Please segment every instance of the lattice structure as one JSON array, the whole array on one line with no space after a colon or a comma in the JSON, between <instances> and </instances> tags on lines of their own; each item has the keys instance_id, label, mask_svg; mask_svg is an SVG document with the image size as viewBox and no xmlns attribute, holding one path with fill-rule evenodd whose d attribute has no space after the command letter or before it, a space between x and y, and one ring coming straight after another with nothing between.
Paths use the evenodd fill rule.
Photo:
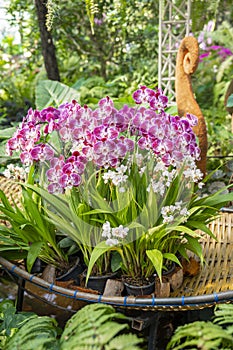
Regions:
<instances>
[{"instance_id":1,"label":"lattice structure","mask_svg":"<svg viewBox=\"0 0 233 350\"><path fill-rule=\"evenodd\" d=\"M184 37L189 35L191 24L190 16L191 10L191 0L175 1L177 0L160 0L159 27L159 46L158 69L158 86L163 89L164 93L169 96L169 100L173 105L175 102L175 88L174 86L175 76L176 56L179 44Z\"/></svg>"}]
</instances>

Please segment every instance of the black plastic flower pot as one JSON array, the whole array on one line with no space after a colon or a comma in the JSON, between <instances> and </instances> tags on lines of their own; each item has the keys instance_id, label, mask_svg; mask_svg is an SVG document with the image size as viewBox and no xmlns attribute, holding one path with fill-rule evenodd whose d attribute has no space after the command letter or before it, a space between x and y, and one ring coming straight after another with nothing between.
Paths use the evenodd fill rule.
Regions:
<instances>
[{"instance_id":1,"label":"black plastic flower pot","mask_svg":"<svg viewBox=\"0 0 233 350\"><path fill-rule=\"evenodd\" d=\"M80 277L79 279L80 274L84 271L85 266L82 263L79 257L76 258L74 265L64 273L56 277L56 280L59 281L63 281L74 280L76 285L80 285Z\"/></svg>"},{"instance_id":2,"label":"black plastic flower pot","mask_svg":"<svg viewBox=\"0 0 233 350\"><path fill-rule=\"evenodd\" d=\"M155 289L155 281L150 282L149 284L143 285L134 285L127 282L123 281L126 291L127 295L139 296L142 295L150 295L154 293Z\"/></svg>"},{"instance_id":3,"label":"black plastic flower pot","mask_svg":"<svg viewBox=\"0 0 233 350\"><path fill-rule=\"evenodd\" d=\"M117 271L115 272L106 274L106 275L90 276L87 283L86 288L89 289L95 290L102 294L104 293L105 286L108 279L114 279L117 277L118 273ZM85 282L86 275L86 271L85 270L82 274L83 281Z\"/></svg>"}]
</instances>

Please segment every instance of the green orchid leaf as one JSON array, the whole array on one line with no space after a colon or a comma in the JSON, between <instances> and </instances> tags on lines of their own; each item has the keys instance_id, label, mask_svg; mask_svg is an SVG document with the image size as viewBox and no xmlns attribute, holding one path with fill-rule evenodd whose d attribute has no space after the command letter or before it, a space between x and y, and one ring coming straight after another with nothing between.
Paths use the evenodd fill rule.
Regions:
<instances>
[{"instance_id":1,"label":"green orchid leaf","mask_svg":"<svg viewBox=\"0 0 233 350\"><path fill-rule=\"evenodd\" d=\"M93 270L94 265L101 256L108 251L112 250L116 250L119 248L107 246L105 241L101 241L103 242L98 243L94 248L92 252L90 260L88 266L87 274L86 279L86 285L91 274L92 268Z\"/></svg>"},{"instance_id":2,"label":"green orchid leaf","mask_svg":"<svg viewBox=\"0 0 233 350\"><path fill-rule=\"evenodd\" d=\"M46 212L51 223L55 225L56 225L57 229L58 229L62 232L69 235L72 239L78 243L80 242L77 238L77 237L79 233L75 227L69 222L68 222L58 215L52 212L53 211L46 210Z\"/></svg>"},{"instance_id":3,"label":"green orchid leaf","mask_svg":"<svg viewBox=\"0 0 233 350\"><path fill-rule=\"evenodd\" d=\"M30 272L33 265L37 257L38 257L42 247L44 244L44 242L36 242L32 243L28 251L27 260L27 270Z\"/></svg>"},{"instance_id":4,"label":"green orchid leaf","mask_svg":"<svg viewBox=\"0 0 233 350\"><path fill-rule=\"evenodd\" d=\"M11 260L17 260L26 259L27 257L27 251L25 250L19 249L18 251L16 250L11 250L1 251L1 257L2 257L10 261Z\"/></svg>"},{"instance_id":5,"label":"green orchid leaf","mask_svg":"<svg viewBox=\"0 0 233 350\"><path fill-rule=\"evenodd\" d=\"M146 223L148 228L156 226L156 225L158 218L158 200L156 195L152 189L151 189L148 196L147 203L147 208L148 222ZM141 222L145 225L143 221Z\"/></svg>"},{"instance_id":6,"label":"green orchid leaf","mask_svg":"<svg viewBox=\"0 0 233 350\"><path fill-rule=\"evenodd\" d=\"M151 228L148 230L148 234L151 235L160 231L164 231L164 224L162 224Z\"/></svg>"},{"instance_id":7,"label":"green orchid leaf","mask_svg":"<svg viewBox=\"0 0 233 350\"><path fill-rule=\"evenodd\" d=\"M41 233L42 237L43 236L50 241L51 241L50 233L46 224L46 222L43 218L41 210L39 210L38 205L33 201L32 196L30 196L28 192L24 190L23 193L24 199L24 203L25 207L29 209L28 212L29 217L30 215L31 221L37 229L38 233Z\"/></svg>"},{"instance_id":8,"label":"green orchid leaf","mask_svg":"<svg viewBox=\"0 0 233 350\"><path fill-rule=\"evenodd\" d=\"M216 239L216 237L212 232L204 223L197 220L188 220L187 226L190 227L201 230L202 231L208 234L208 235L214 239Z\"/></svg>"},{"instance_id":9,"label":"green orchid leaf","mask_svg":"<svg viewBox=\"0 0 233 350\"><path fill-rule=\"evenodd\" d=\"M180 266L181 268L182 266L179 260L175 254L169 253L164 253L163 256L163 258L174 262Z\"/></svg>"},{"instance_id":10,"label":"green orchid leaf","mask_svg":"<svg viewBox=\"0 0 233 350\"><path fill-rule=\"evenodd\" d=\"M201 235L187 227L188 226L179 225L181 226L174 226L173 230L174 229L176 231L183 232L197 239L197 238L201 238Z\"/></svg>"},{"instance_id":11,"label":"green orchid leaf","mask_svg":"<svg viewBox=\"0 0 233 350\"><path fill-rule=\"evenodd\" d=\"M71 247L74 243L74 241L69 237L65 237L58 242L58 246L62 248L67 248Z\"/></svg>"},{"instance_id":12,"label":"green orchid leaf","mask_svg":"<svg viewBox=\"0 0 233 350\"><path fill-rule=\"evenodd\" d=\"M42 188L35 185L28 185L28 184L24 186L31 189L38 194L55 209L57 213L60 213L63 217L67 219L67 221L72 220L72 214L71 214L67 199L63 196L64 197L60 197L50 193Z\"/></svg>"},{"instance_id":13,"label":"green orchid leaf","mask_svg":"<svg viewBox=\"0 0 233 350\"><path fill-rule=\"evenodd\" d=\"M14 209L10 202L6 196L3 190L0 190L0 196L1 202L0 209L3 213L4 212L3 210L14 213Z\"/></svg>"},{"instance_id":14,"label":"green orchid leaf","mask_svg":"<svg viewBox=\"0 0 233 350\"><path fill-rule=\"evenodd\" d=\"M187 238L188 243L186 244L186 248L191 251L199 257L201 261L201 264L203 264L204 260L203 255L203 251L202 246L196 238L186 235L185 236L186 240Z\"/></svg>"},{"instance_id":15,"label":"green orchid leaf","mask_svg":"<svg viewBox=\"0 0 233 350\"><path fill-rule=\"evenodd\" d=\"M151 249L153 250L146 250L146 253L148 257L151 261L157 273L160 280L161 282L162 278L162 274L163 260L163 255L160 250L155 249Z\"/></svg>"},{"instance_id":16,"label":"green orchid leaf","mask_svg":"<svg viewBox=\"0 0 233 350\"><path fill-rule=\"evenodd\" d=\"M113 212L112 210L98 209L93 209L95 210L91 210L82 214L83 216L88 215L103 214L112 214Z\"/></svg>"},{"instance_id":17,"label":"green orchid leaf","mask_svg":"<svg viewBox=\"0 0 233 350\"><path fill-rule=\"evenodd\" d=\"M222 188L218 191L212 195L205 197L202 198L196 201L197 206L198 204L205 207L215 209L216 213L219 207L219 210L223 204L227 204L229 202L233 201L233 192L226 194L222 193L227 189L232 185Z\"/></svg>"},{"instance_id":18,"label":"green orchid leaf","mask_svg":"<svg viewBox=\"0 0 233 350\"><path fill-rule=\"evenodd\" d=\"M143 229L141 230L145 231L145 229L144 225L141 224L137 222L133 222L128 225L126 226L130 229L133 229L138 228Z\"/></svg>"},{"instance_id":19,"label":"green orchid leaf","mask_svg":"<svg viewBox=\"0 0 233 350\"><path fill-rule=\"evenodd\" d=\"M149 223L150 221L148 209L146 205L144 205L142 210L141 210L138 218L139 222L143 223L144 226L148 228L149 227L150 227Z\"/></svg>"},{"instance_id":20,"label":"green orchid leaf","mask_svg":"<svg viewBox=\"0 0 233 350\"><path fill-rule=\"evenodd\" d=\"M113 251L112 253L111 260L111 271L114 272L120 269L120 268L122 264L122 260L121 256L117 251Z\"/></svg>"}]
</instances>

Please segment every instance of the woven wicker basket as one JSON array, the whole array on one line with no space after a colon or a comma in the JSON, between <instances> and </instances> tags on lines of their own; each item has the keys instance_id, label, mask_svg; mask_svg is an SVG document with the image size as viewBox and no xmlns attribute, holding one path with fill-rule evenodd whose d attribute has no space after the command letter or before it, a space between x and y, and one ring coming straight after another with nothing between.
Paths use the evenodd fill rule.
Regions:
<instances>
[{"instance_id":1,"label":"woven wicker basket","mask_svg":"<svg viewBox=\"0 0 233 350\"><path fill-rule=\"evenodd\" d=\"M186 296L195 296L221 292L231 290L233 290L233 213L221 213L219 218L210 223L209 227L216 237L217 241L206 235L202 242L203 246L203 252L205 260L204 266L200 271L199 275L191 278L187 277L184 281L181 289L176 291L173 295L176 296L182 294Z\"/></svg>"},{"instance_id":2,"label":"woven wicker basket","mask_svg":"<svg viewBox=\"0 0 233 350\"><path fill-rule=\"evenodd\" d=\"M0 190L4 191L5 194L11 203L15 202L18 206L20 204L21 194L21 186L16 182L3 176L0 176Z\"/></svg>"},{"instance_id":3,"label":"woven wicker basket","mask_svg":"<svg viewBox=\"0 0 233 350\"><path fill-rule=\"evenodd\" d=\"M0 176L0 190L2 190L5 194L11 204L15 203L16 205L20 207L21 203L21 192L22 194L21 186L16 182L3 176ZM8 222L4 220L0 220L0 224L3 224L7 226L10 226L9 222Z\"/></svg>"},{"instance_id":4,"label":"woven wicker basket","mask_svg":"<svg viewBox=\"0 0 233 350\"><path fill-rule=\"evenodd\" d=\"M185 278L181 288L175 291L169 298L125 297L108 297L84 292L79 290L67 289L48 283L40 278L30 274L6 260L0 257L0 265L12 274L33 284L51 293L59 294L68 298L90 302L101 302L111 304L118 307L148 310L161 310L165 311L174 310L198 309L208 307L220 302L233 302L233 214L224 212L208 226L218 239L216 241L207 235L203 241L203 248L205 263L198 276ZM16 202L20 195L20 186L9 180L5 181L1 179L0 185L6 194L9 192L9 196L13 198Z\"/></svg>"}]
</instances>

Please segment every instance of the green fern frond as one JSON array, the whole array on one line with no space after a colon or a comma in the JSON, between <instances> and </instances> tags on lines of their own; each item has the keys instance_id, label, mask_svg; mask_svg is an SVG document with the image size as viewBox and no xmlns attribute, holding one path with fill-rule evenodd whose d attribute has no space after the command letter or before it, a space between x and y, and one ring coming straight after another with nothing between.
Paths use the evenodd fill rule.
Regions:
<instances>
[{"instance_id":1,"label":"green fern frond","mask_svg":"<svg viewBox=\"0 0 233 350\"><path fill-rule=\"evenodd\" d=\"M214 323L216 323L219 325L232 325L233 328L233 304L224 304L219 307L219 305L215 310L215 314Z\"/></svg>"},{"instance_id":2,"label":"green fern frond","mask_svg":"<svg viewBox=\"0 0 233 350\"><path fill-rule=\"evenodd\" d=\"M13 316L11 321L18 327L10 330L14 331L7 335L2 332L6 332L7 329L5 325L0 335L0 348L6 350L33 350L31 349L41 350L121 350L125 349L130 350L139 350L138 344L143 342L143 339L139 339L135 334L124 334L124 330L129 327L126 322L118 322L123 320L126 321L127 317L120 313L116 313L114 308L110 305L92 304L86 306L80 310L67 322L64 330L59 340L58 336L62 331L57 327L57 323L53 318L45 316L41 318L35 314L19 323L16 319L20 314L15 315L15 308L9 304L6 323L9 322L9 314ZM8 307L6 303L1 307Z\"/></svg>"},{"instance_id":3,"label":"green fern frond","mask_svg":"<svg viewBox=\"0 0 233 350\"><path fill-rule=\"evenodd\" d=\"M86 9L89 20L90 21L91 29L92 34L94 34L94 17L96 13L97 15L98 11L98 6L95 2L95 0L85 0L86 5Z\"/></svg>"},{"instance_id":4,"label":"green fern frond","mask_svg":"<svg viewBox=\"0 0 233 350\"><path fill-rule=\"evenodd\" d=\"M117 336L113 339L105 346L105 350L125 350L123 349L132 350L139 350L142 348L137 346L138 345L143 342L143 339L138 338L134 335L132 334L125 334Z\"/></svg>"},{"instance_id":5,"label":"green fern frond","mask_svg":"<svg viewBox=\"0 0 233 350\"><path fill-rule=\"evenodd\" d=\"M115 312L115 310L111 305L94 304L90 304L78 311L67 323L60 340L61 350L70 349L68 350L76 349L77 343L79 344L78 350L82 350L94 349L98 350L107 349L125 349L125 338L119 338L118 334L128 328L127 323L120 323L116 320L127 319L124 315ZM134 335L130 335L132 336L128 339L132 344L141 341ZM114 339L118 339L117 343L118 347L113 348L114 342ZM113 345L110 345L112 341Z\"/></svg>"},{"instance_id":6,"label":"green fern frond","mask_svg":"<svg viewBox=\"0 0 233 350\"><path fill-rule=\"evenodd\" d=\"M214 322L197 321L177 328L168 345L166 350L195 349L206 350L233 349L233 305L223 304L216 307L215 311L215 315ZM222 329L221 325L226 326Z\"/></svg>"},{"instance_id":7,"label":"green fern frond","mask_svg":"<svg viewBox=\"0 0 233 350\"><path fill-rule=\"evenodd\" d=\"M184 349L192 349L209 350L213 350L224 349L224 347L219 347L224 343L232 346L232 337L224 330L220 326L212 324L211 322L204 322L198 321L184 326L178 327L174 335L168 345L167 349L177 350Z\"/></svg>"}]
</instances>

